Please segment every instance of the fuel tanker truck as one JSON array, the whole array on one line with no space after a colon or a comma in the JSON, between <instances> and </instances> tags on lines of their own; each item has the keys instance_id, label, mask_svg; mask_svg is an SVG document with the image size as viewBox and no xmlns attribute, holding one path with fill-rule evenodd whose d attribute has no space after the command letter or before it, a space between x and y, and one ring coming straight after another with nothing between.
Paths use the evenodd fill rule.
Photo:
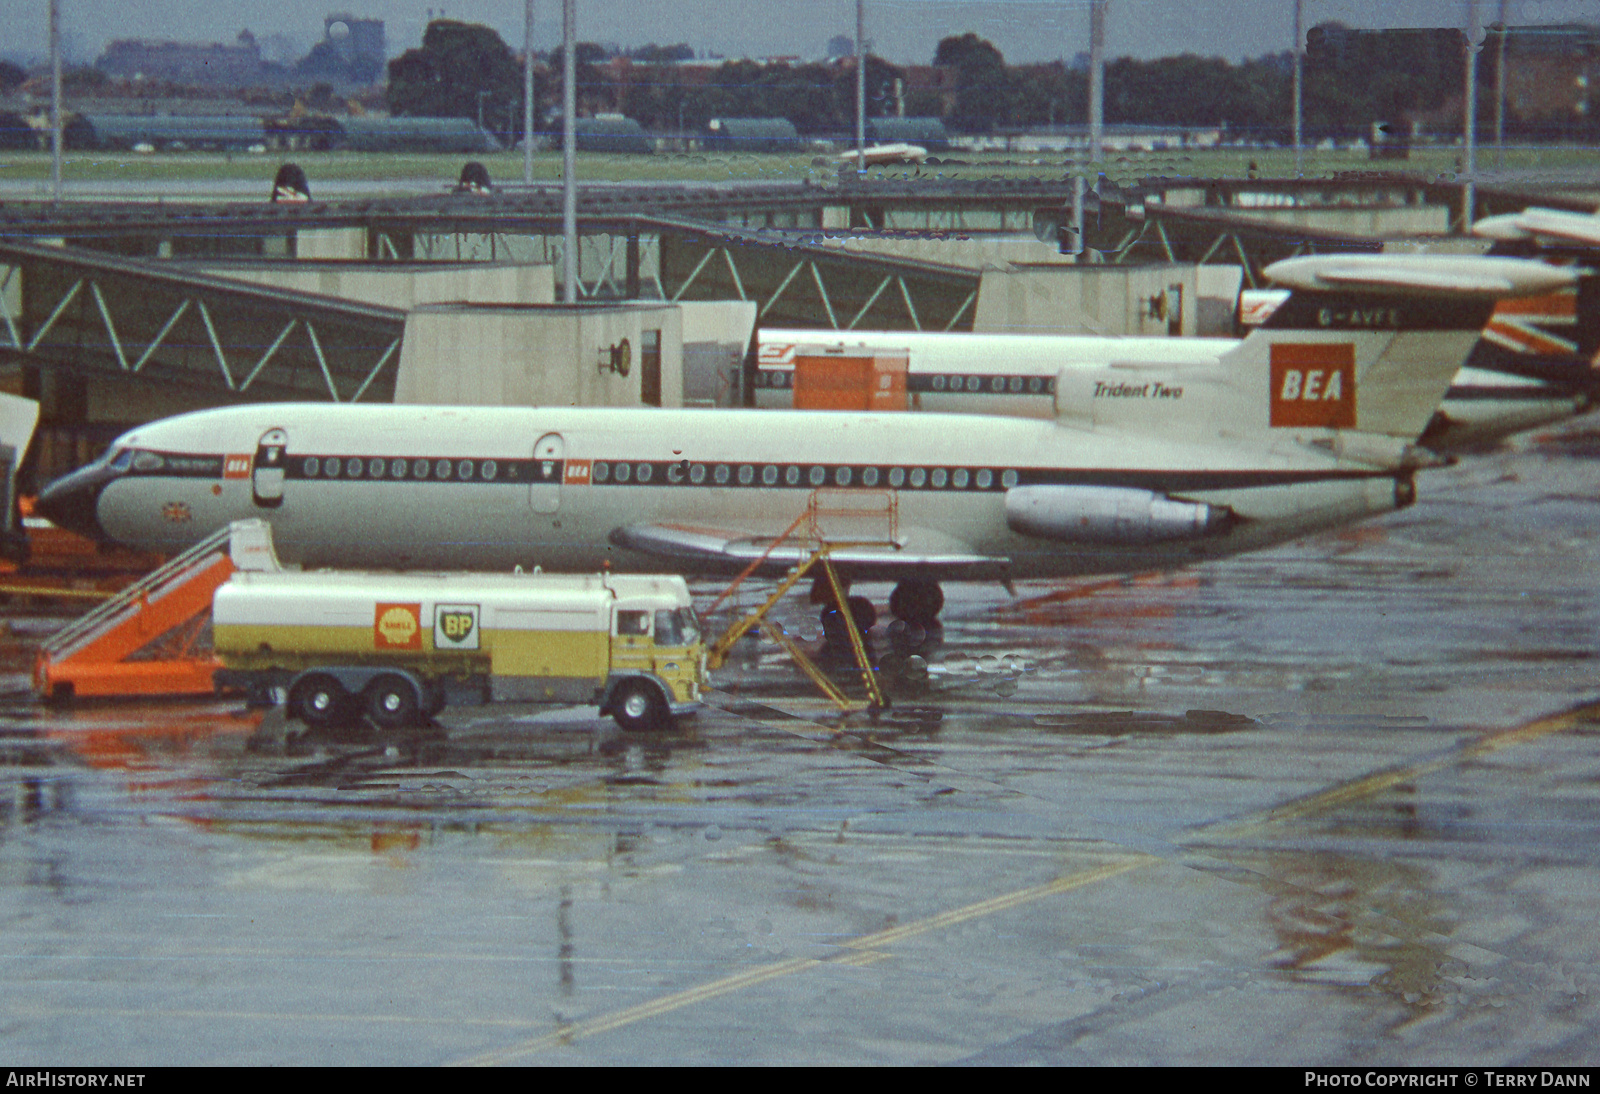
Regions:
<instances>
[{"instance_id":1,"label":"fuel tanker truck","mask_svg":"<svg viewBox=\"0 0 1600 1094\"><path fill-rule=\"evenodd\" d=\"M351 723L363 714L382 730L414 726L465 695L472 700L594 704L626 730L659 730L700 706L706 650L685 581L677 575L292 571L275 566L275 558L264 567L236 571L215 593L211 611L218 686L287 696L287 713L318 729Z\"/></svg>"}]
</instances>

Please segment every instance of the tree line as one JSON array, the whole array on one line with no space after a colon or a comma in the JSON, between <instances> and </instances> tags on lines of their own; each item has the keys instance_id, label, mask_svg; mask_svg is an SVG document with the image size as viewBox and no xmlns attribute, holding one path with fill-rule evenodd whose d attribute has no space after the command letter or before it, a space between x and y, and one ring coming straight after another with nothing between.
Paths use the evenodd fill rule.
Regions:
<instances>
[{"instance_id":1,"label":"tree line","mask_svg":"<svg viewBox=\"0 0 1600 1094\"><path fill-rule=\"evenodd\" d=\"M580 114L620 112L656 132L696 131L715 117L785 117L803 134L838 137L853 131L855 111L854 59L798 64L730 59L710 68L682 64L694 53L687 45L647 46L618 55L590 42L575 49L576 88ZM1463 36L1456 30L1358 31L1328 22L1310 30L1304 68L1304 116L1306 138L1346 140L1369 134L1374 123L1458 125L1464 78ZM955 132L994 133L1087 121L1088 75L1084 64L1008 64L996 46L972 33L941 39L932 64L943 73L937 86L908 79L908 72L873 55L866 58L868 116L938 116ZM1222 128L1233 138L1285 143L1291 135L1293 56L1287 51L1237 63L1189 54L1146 61L1123 57L1105 65L1105 122ZM495 31L486 27L439 19L428 26L422 45L389 62L388 105L394 114L478 118L513 141L521 136L523 65ZM560 48L534 60L538 118L554 118L562 101ZM1497 50L1483 49L1479 63L1479 118L1491 120ZM1592 109L1555 119L1556 135L1583 136L1596 128L1600 113ZM1551 120L1510 116L1513 134L1551 125Z\"/></svg>"}]
</instances>

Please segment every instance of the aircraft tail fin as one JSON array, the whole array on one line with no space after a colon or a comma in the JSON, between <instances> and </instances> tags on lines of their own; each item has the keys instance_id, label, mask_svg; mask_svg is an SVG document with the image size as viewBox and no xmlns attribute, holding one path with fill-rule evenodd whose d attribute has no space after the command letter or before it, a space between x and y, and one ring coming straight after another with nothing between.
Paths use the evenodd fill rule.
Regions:
<instances>
[{"instance_id":1,"label":"aircraft tail fin","mask_svg":"<svg viewBox=\"0 0 1600 1094\"><path fill-rule=\"evenodd\" d=\"M1194 435L1252 444L1265 438L1324 445L1337 436L1342 451L1358 447L1382 463L1404 458L1404 450L1421 437L1501 299L1571 290L1574 272L1535 261L1474 256L1413 256L1361 254L1295 258L1268 266L1267 275L1289 289L1288 297L1255 329L1205 370L1160 359L1115 361L1100 369L1063 369L1056 379L1057 417L1063 424L1103 429Z\"/></svg>"},{"instance_id":2,"label":"aircraft tail fin","mask_svg":"<svg viewBox=\"0 0 1600 1094\"><path fill-rule=\"evenodd\" d=\"M1573 284L1573 272L1531 261L1470 256L1343 255L1292 259L1269 266L1267 275L1291 288L1290 298L1230 355L1235 384L1266 393L1265 423L1267 430L1345 430L1415 442L1428 424L1501 298L1549 293Z\"/></svg>"}]
</instances>

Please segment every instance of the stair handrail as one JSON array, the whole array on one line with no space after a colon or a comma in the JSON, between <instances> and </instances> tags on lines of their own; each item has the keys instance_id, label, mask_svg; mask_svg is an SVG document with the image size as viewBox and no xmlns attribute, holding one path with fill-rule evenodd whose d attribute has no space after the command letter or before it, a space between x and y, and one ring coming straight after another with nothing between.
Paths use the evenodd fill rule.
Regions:
<instances>
[{"instance_id":1,"label":"stair handrail","mask_svg":"<svg viewBox=\"0 0 1600 1094\"><path fill-rule=\"evenodd\" d=\"M148 594L170 583L171 579L193 569L195 562L222 548L224 555L232 530L225 526L200 541L54 634L41 645L42 655L53 660L63 650L96 630L137 601L149 599Z\"/></svg>"}]
</instances>

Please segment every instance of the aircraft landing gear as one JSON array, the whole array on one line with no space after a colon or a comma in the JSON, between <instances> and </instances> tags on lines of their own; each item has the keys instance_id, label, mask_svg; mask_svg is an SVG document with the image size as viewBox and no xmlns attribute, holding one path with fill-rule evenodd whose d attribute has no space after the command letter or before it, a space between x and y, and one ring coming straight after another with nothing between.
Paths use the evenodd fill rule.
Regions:
<instances>
[{"instance_id":1,"label":"aircraft landing gear","mask_svg":"<svg viewBox=\"0 0 1600 1094\"><path fill-rule=\"evenodd\" d=\"M908 624L926 628L937 624L939 614L944 604L944 597L938 582L926 579L909 579L897 584L890 597L890 610L897 618Z\"/></svg>"},{"instance_id":2,"label":"aircraft landing gear","mask_svg":"<svg viewBox=\"0 0 1600 1094\"><path fill-rule=\"evenodd\" d=\"M821 611L821 623L825 640L829 646L849 654L850 646L844 620L837 608L830 604ZM869 599L859 596L847 596L847 604L858 633L866 639L870 630L877 622L876 610Z\"/></svg>"}]
</instances>

